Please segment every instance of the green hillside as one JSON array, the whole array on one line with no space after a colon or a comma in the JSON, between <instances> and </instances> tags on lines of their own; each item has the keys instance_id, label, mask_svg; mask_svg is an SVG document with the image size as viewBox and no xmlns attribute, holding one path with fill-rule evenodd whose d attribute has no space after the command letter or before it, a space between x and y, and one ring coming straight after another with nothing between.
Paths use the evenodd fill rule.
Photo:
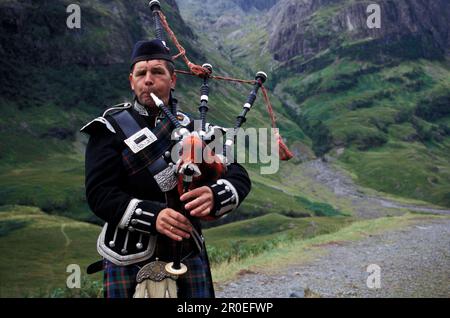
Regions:
<instances>
[{"instance_id":1,"label":"green hillside","mask_svg":"<svg viewBox=\"0 0 450 318\"><path fill-rule=\"evenodd\" d=\"M323 3L318 1L295 2L280 0L259 9L239 7L226 1L204 1L188 0L178 2L183 16L195 30L216 39L218 46L241 68L264 67L273 69L272 87L295 123L300 126L310 141L310 146L317 156L339 159L335 163L352 173L359 184L387 193L446 206L450 206L450 77L450 63L447 36L449 4L440 0L426 10L422 10L425 4L400 0L397 6L391 1L381 1L383 27L379 30L369 30L365 24L367 0L335 0Z\"/></svg>"},{"instance_id":2,"label":"green hillside","mask_svg":"<svg viewBox=\"0 0 450 318\"><path fill-rule=\"evenodd\" d=\"M153 37L153 22L146 2L111 1L107 2L85 2L81 5L82 17L82 29L69 30L64 24L68 14L64 11L70 1L57 1L26 4L20 1L1 1L0 7L4 13L1 18L0 46L5 54L0 63L0 69L4 75L0 80L0 132L0 205L13 204L37 206L47 213L67 216L80 220L101 223L89 210L84 196L84 148L88 139L77 131L107 107L132 98L127 78L129 70L128 61L134 40ZM180 17L174 1L162 1L163 10L181 42L187 50L190 58L199 65L205 62L213 63L216 74L252 79L257 70L242 70L218 51L209 48L207 39L199 39ZM211 122L228 127L234 124L235 117L239 114L251 87L214 81L211 85L210 110L208 117ZM180 74L176 95L180 100L181 109L195 115L197 111L201 81ZM282 135L294 146L303 140L307 149L309 141L298 126L291 121L279 100L273 98ZM270 127L264 104L260 98L249 116L247 125L254 127ZM257 197L253 197L252 206L248 214L261 214L265 201L259 202ZM247 165L248 169L255 172L259 171L259 165ZM292 204L285 205L280 201L283 210L292 210ZM185 69L184 65L178 63L178 68ZM29 35L23 39L22 34Z\"/></svg>"},{"instance_id":3,"label":"green hillside","mask_svg":"<svg viewBox=\"0 0 450 318\"><path fill-rule=\"evenodd\" d=\"M86 269L89 264L99 259L95 243L101 228L97 226L62 217L50 216L36 208L21 206L2 206L0 210L0 251L2 255L2 262L0 262L0 297L46 297L51 296L56 297L64 295L88 297L101 296L98 283L94 282L101 280L101 273L87 278ZM70 273L65 272L70 264L80 265L82 282L81 290L67 290L66 281Z\"/></svg>"},{"instance_id":4,"label":"green hillside","mask_svg":"<svg viewBox=\"0 0 450 318\"><path fill-rule=\"evenodd\" d=\"M448 206L450 202L450 133L449 118L446 109L449 105L450 71L448 62L420 60L402 62L391 66L375 64L343 58L322 69L280 82L283 91L295 97L301 108L301 113L297 118L298 122L304 123L305 127L321 127L322 135L309 130L311 138L320 146L312 147L319 153L327 153L339 159L339 164L357 174L357 181L365 186L386 192ZM326 145L318 142L327 140Z\"/></svg>"},{"instance_id":5,"label":"green hillside","mask_svg":"<svg viewBox=\"0 0 450 318\"><path fill-rule=\"evenodd\" d=\"M361 8L369 1L349 0L312 1L268 0L263 1L221 0L162 0L162 5L171 25L192 61L200 65L207 62L214 66L214 74L249 79L260 69L270 75L267 81L281 134L296 157L288 162L282 162L279 173L272 175L261 175L261 164L245 164L252 181L252 191L239 209L217 222L211 223L205 233L212 263L220 269L219 276L226 279L230 273L222 269L231 264L276 250L281 245L295 245L314 237L350 230L361 222L369 228L375 223L378 229L402 219L407 209L381 209L379 215L397 217L354 222L357 208L352 197L339 196L304 169L305 161L321 157L353 177L360 184L371 189L360 195L369 195L375 189L407 202L425 201L442 206L450 206L450 64L447 47L443 49L438 28L427 33L430 23L440 26L443 17L433 5L416 16L412 13L419 2L398 1L398 24L374 34L348 30L347 19L361 22ZM0 0L0 72L0 251L4 260L0 263L0 297L100 297L101 273L88 278L84 273L87 265L99 259L95 246L102 222L89 211L84 192L84 151L88 138L78 132L81 127L109 106L131 99L127 77L129 70L128 60L134 41L153 37L153 25L146 1L82 1L82 26L81 30L69 30L66 26L68 0L40 1ZM214 81L211 85L209 121L227 127L232 126L250 90L250 86ZM176 93L182 110L195 115L198 107L201 81L179 74ZM247 119L246 127L270 127L265 104L260 95ZM70 291L65 288L68 264L80 264L83 276L83 289ZM412 34L401 19L423 20ZM393 6L393 1L381 0L384 9ZM306 4L314 4L304 10L292 10ZM445 0L436 0L446 13ZM186 69L179 62L177 68Z\"/></svg>"}]
</instances>

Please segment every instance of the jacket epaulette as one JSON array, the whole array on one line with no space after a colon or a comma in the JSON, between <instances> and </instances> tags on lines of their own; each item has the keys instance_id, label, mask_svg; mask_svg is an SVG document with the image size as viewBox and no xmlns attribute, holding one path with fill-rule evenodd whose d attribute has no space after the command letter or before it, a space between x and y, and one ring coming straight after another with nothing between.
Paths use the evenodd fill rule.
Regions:
<instances>
[{"instance_id":1,"label":"jacket epaulette","mask_svg":"<svg viewBox=\"0 0 450 318\"><path fill-rule=\"evenodd\" d=\"M132 107L132 104L128 102L124 102L126 103L123 103L112 106L105 110L102 116L103 117L105 117L107 115L112 115L116 113Z\"/></svg>"},{"instance_id":2,"label":"jacket epaulette","mask_svg":"<svg viewBox=\"0 0 450 318\"><path fill-rule=\"evenodd\" d=\"M111 124L105 117L108 115L112 115L124 110L128 109L132 107L131 103L125 102L127 103L123 103L112 106L107 109L103 112L102 116L96 118L88 123L80 129L80 132L84 133L91 134L97 125L102 124L100 125L106 126L107 129L113 133L117 133L116 132L114 128Z\"/></svg>"}]
</instances>

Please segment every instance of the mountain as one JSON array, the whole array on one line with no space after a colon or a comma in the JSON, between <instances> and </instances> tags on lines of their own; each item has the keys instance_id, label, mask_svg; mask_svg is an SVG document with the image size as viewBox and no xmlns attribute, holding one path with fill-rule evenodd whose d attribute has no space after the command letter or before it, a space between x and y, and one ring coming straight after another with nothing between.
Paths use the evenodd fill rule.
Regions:
<instances>
[{"instance_id":1,"label":"mountain","mask_svg":"<svg viewBox=\"0 0 450 318\"><path fill-rule=\"evenodd\" d=\"M445 28L448 6L444 1L378 1L389 16L385 29L371 31L363 30L366 1L320 1L162 0L162 6L172 27L193 61L198 64L208 62L214 65L214 74L251 79L258 70L266 71L270 77L267 83L282 136L296 155L295 159L281 164L279 173L265 176L260 173L261 164L246 164L253 183L252 192L237 211L223 220L228 224L205 231L212 260L231 270L226 261L244 258L305 238L336 231L353 222L353 217L372 218L406 213L410 197L449 206L449 89L448 34ZM0 69L2 73L0 80L0 235L3 260L0 271L4 285L0 291L3 296L98 296L100 276L96 276L78 293L68 292L64 287L68 263L80 264L83 272L88 263L97 260L95 243L100 227L81 221L101 224L88 209L84 192L84 151L87 139L78 132L81 126L110 106L131 98L127 80L129 55L134 41L153 36L153 25L146 1L83 1L81 29L68 29L66 25L68 0L5 0L0 2ZM240 111L251 87L212 81L209 120L228 127ZM196 114L201 81L179 75L176 94L184 111ZM330 168L332 164L362 184L392 194L403 196L401 205L393 210L372 198L368 188L357 188ZM246 124L251 127L270 127L264 104L259 96ZM421 211L424 202L414 202L416 211ZM362 196L368 197L354 204ZM17 270L11 275L11 266Z\"/></svg>"},{"instance_id":2,"label":"mountain","mask_svg":"<svg viewBox=\"0 0 450 318\"><path fill-rule=\"evenodd\" d=\"M292 1L286 0L281 2L273 10L269 23L269 48L275 59L286 62L295 57L307 60L326 50L334 50L347 45L361 45L360 41L366 41L370 50L363 46L359 50L364 54L372 54L374 59L386 56L412 59L417 58L437 59L442 58L445 53L450 53L450 34L448 30L448 21L450 13L450 7L447 1L412 1L408 0L392 1L379 1L381 17L381 28L368 28L367 23L369 15L367 11L369 3L367 1L327 0Z\"/></svg>"},{"instance_id":3,"label":"mountain","mask_svg":"<svg viewBox=\"0 0 450 318\"><path fill-rule=\"evenodd\" d=\"M366 24L367 16L367 1L312 1L300 2L284 1L272 14L269 47L275 59L281 62L280 69L286 69L286 78L278 83L278 91L294 96L299 106L294 110L299 114L298 121L304 123L304 127L319 125L328 136L325 140L322 135L315 137L312 130L305 129L316 143L322 143L315 149L335 155L344 166L355 174L362 184L382 191L445 205L450 205L449 124L450 107L449 38L448 25L450 14L450 7L447 1L380 1L382 24L381 29L368 29ZM302 22L294 27L292 12L296 12Z\"/></svg>"},{"instance_id":4,"label":"mountain","mask_svg":"<svg viewBox=\"0 0 450 318\"><path fill-rule=\"evenodd\" d=\"M232 0L233 3L237 5L245 11L253 9L262 10L266 10L271 8L280 0Z\"/></svg>"},{"instance_id":5,"label":"mountain","mask_svg":"<svg viewBox=\"0 0 450 318\"><path fill-rule=\"evenodd\" d=\"M421 0L401 1L377 1L380 7L381 28L368 29L367 20L373 11L367 12L370 2L350 0L281 0L264 7L230 5L228 1L204 1L188 0L178 2L183 17L196 31L213 36L218 47L236 64L245 69L257 67L272 70L271 86L295 122L312 141L311 146L317 156L325 158L351 173L357 183L383 192L450 206L450 65L449 61L450 37L449 28L450 6L448 1L427 1Z\"/></svg>"},{"instance_id":6,"label":"mountain","mask_svg":"<svg viewBox=\"0 0 450 318\"><path fill-rule=\"evenodd\" d=\"M106 103L116 103L118 99L129 96L126 76L116 74L127 74L130 52L135 42L153 36L153 22L151 12L145 2L132 3L121 1L112 1L81 5L81 17L82 25L80 29L69 29L66 25L66 20L69 15L65 10L71 1L2 1L2 34L0 40L3 55L2 62L2 71L6 76L2 78L2 98L14 102L22 108L47 104L49 99L58 107L68 109L75 108L84 110L94 107L101 107ZM185 26L178 14L176 3L172 1L162 3L169 20L178 22L173 28L181 38L196 39L191 30ZM186 46L193 58L204 59L203 54L187 41ZM107 82L96 84L103 76L107 77ZM60 96L67 95L68 86L73 93L68 96ZM87 75L80 73L85 71L91 72ZM19 94L21 89L28 94Z\"/></svg>"},{"instance_id":7,"label":"mountain","mask_svg":"<svg viewBox=\"0 0 450 318\"><path fill-rule=\"evenodd\" d=\"M79 219L95 221L86 203L84 191L84 149L87 139L77 132L83 124L97 116L108 106L120 103L131 97L128 86L129 56L134 42L152 35L153 24L150 11L144 2L131 3L123 1L94 2L81 5L81 29L69 29L66 25L68 1L2 1L0 5L2 13L1 17L0 48L2 55L0 66L3 75L0 80L0 106L2 114L0 121L0 178L2 186L0 190L0 204L17 204L37 206L50 213L72 216ZM177 13L177 5L172 1L164 2L164 8L169 19L180 21L173 28L182 37L195 38L191 30L185 26ZM187 42L186 46L195 58L201 58L202 54Z\"/></svg>"},{"instance_id":8,"label":"mountain","mask_svg":"<svg viewBox=\"0 0 450 318\"><path fill-rule=\"evenodd\" d=\"M400 2L380 1L386 29L369 31L364 28L364 1L267 1L259 2L205 1L162 1L168 19L192 60L200 64L208 62L213 64L217 75L251 78L258 69L269 73L267 85L277 95L272 97L282 135L295 153L297 161L284 164L287 169L299 169L296 164L316 156L328 158L351 173L360 184L388 193L448 205L450 190L448 92L448 32L445 28L448 6L444 1L429 3L422 1ZM83 154L86 138L78 133L79 127L107 107L131 98L127 78L129 53L135 40L153 36L153 25L146 2L108 1L82 4L82 28L70 30L66 26L68 1L17 1L2 1L0 42L1 62L0 133L0 204L17 204L37 206L47 212L97 222L88 208L84 197ZM249 214L283 211L310 212L303 198L311 202L323 200L305 196L291 187L287 196L283 176L259 176L259 165L247 165L257 185L242 209ZM211 121L227 126L232 123L249 91L248 87L215 82L211 86ZM181 79L177 91L183 109L196 114L199 84ZM248 126L268 127L268 119L260 98L249 118ZM274 197L262 195L264 189L274 193Z\"/></svg>"},{"instance_id":9,"label":"mountain","mask_svg":"<svg viewBox=\"0 0 450 318\"><path fill-rule=\"evenodd\" d=\"M84 149L88 139L78 132L81 127L108 107L130 99L131 95L128 82L129 56L135 41L153 37L154 27L151 14L146 1L125 1L119 0L84 3L80 5L81 13L81 29L70 29L66 26L67 6L72 2L63 0L55 1L8 0L0 2L1 14L0 50L2 54L0 69L3 75L0 80L0 107L2 115L0 121L0 205L15 204L40 207L44 212L97 223L101 223L90 211L86 203L84 185ZM198 64L213 63L216 75L253 79L257 69L242 69L211 45L210 38L200 38L182 19L176 1L162 1L163 9L179 40L186 49L190 59ZM263 189L269 189L267 177L263 176L255 180L256 190L243 204L239 218L279 211L314 214L308 205L297 202L314 202L299 195L292 196L283 192L284 187L276 177L273 181L277 189L272 189L272 195L258 196ZM221 82L211 82L211 89L209 121L229 128L240 112L250 90L249 85L238 85ZM303 148L300 158L313 155L308 151L310 142L299 126L290 120L290 116L279 100L272 98L282 135L297 154ZM201 81L180 75L176 93L182 109L192 114L197 114ZM261 96L248 119L248 125L256 127L271 127ZM259 174L260 165L247 164L249 171L255 175ZM178 68L187 69L182 63L177 63ZM175 52L173 45L168 40L171 50Z\"/></svg>"}]
</instances>

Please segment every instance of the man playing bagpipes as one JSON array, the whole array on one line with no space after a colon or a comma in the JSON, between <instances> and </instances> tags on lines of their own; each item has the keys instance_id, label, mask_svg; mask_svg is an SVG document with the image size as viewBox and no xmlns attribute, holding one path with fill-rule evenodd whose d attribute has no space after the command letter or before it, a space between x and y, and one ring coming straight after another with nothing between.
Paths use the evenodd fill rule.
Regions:
<instances>
[{"instance_id":1,"label":"man playing bagpipes","mask_svg":"<svg viewBox=\"0 0 450 318\"><path fill-rule=\"evenodd\" d=\"M181 167L172 161L171 150L174 144L173 135L174 128L181 128L180 136L192 130L193 120L184 113L177 111L177 101L172 95L176 82L172 57L163 41L157 39L149 41L140 41L135 45L132 55L129 79L135 98L133 102L121 104L106 110L101 117L96 118L80 130L90 136L86 151L86 191L88 204L94 213L106 222L98 239L97 248L103 259L101 266L104 271L104 291L105 297L206 297L214 297L214 293L209 264L201 231L200 219L215 219L232 211L240 205L250 191L251 183L245 169L237 163L230 163L217 179L203 180L204 184L193 189L185 187L185 193L175 198L181 202L179 210L168 207L168 193L175 194L181 183L176 173L178 169L185 169L185 174L195 175L195 169L188 165ZM173 266L174 272L166 271L167 263L177 260Z\"/></svg>"}]
</instances>

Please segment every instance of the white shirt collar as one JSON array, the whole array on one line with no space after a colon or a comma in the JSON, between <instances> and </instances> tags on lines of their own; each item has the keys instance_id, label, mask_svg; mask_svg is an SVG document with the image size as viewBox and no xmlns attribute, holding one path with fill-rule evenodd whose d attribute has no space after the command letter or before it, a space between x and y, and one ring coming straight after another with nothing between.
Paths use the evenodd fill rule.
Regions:
<instances>
[{"instance_id":1,"label":"white shirt collar","mask_svg":"<svg viewBox=\"0 0 450 318\"><path fill-rule=\"evenodd\" d=\"M134 108L140 115L147 116L149 116L149 114L146 108L144 108L146 107L142 105L136 100L135 99Z\"/></svg>"}]
</instances>

